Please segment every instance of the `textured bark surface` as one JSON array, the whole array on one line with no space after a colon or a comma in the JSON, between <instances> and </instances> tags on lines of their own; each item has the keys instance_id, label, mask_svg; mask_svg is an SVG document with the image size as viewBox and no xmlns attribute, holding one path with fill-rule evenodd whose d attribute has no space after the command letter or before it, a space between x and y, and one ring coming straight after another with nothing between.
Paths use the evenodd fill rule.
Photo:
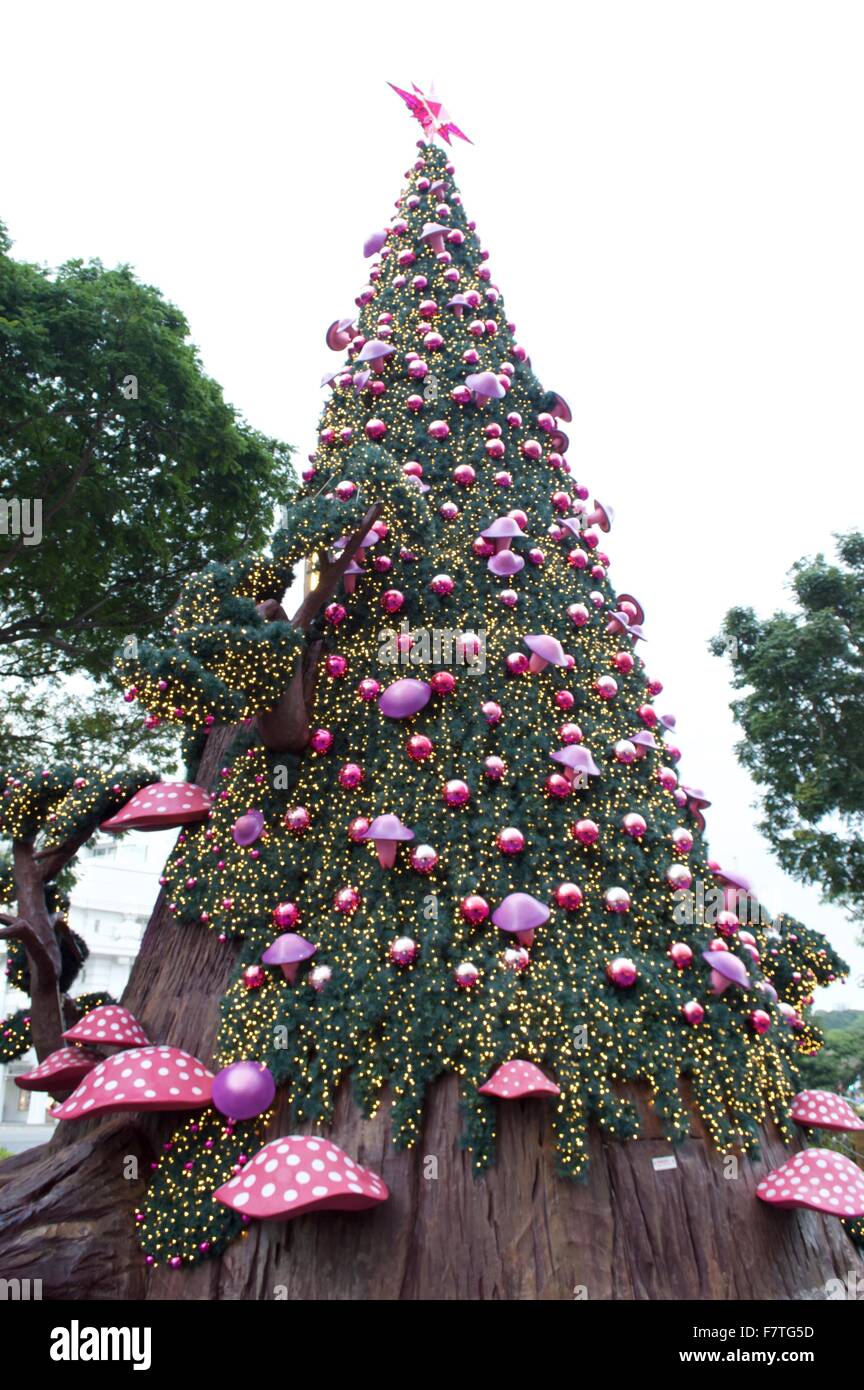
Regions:
<instances>
[{"instance_id":1,"label":"textured bark surface","mask_svg":"<svg viewBox=\"0 0 864 1390\"><path fill-rule=\"evenodd\" d=\"M589 1180L582 1185L556 1177L550 1107L540 1100L500 1104L497 1166L475 1181L469 1155L459 1148L460 1125L455 1078L439 1081L430 1091L422 1144L413 1153L397 1152L390 1143L387 1100L373 1119L365 1120L342 1087L329 1133L348 1153L383 1176L392 1196L378 1209L358 1214L323 1213L286 1223L251 1224L224 1256L189 1271L144 1270L131 1212L144 1193L150 1162L174 1128L177 1117L156 1115L61 1123L50 1144L0 1163L0 1275L42 1279L44 1298L481 1300L646 1299L808 1299L825 1297L825 1281L855 1272L864 1282L864 1264L837 1219L768 1208L753 1195L760 1175L790 1155L775 1134L765 1133L761 1162L741 1161L737 1178L724 1177L724 1165L694 1117L692 1137L673 1151L646 1111L645 1138L622 1145L591 1134ZM212 933L173 924L159 899L123 999L151 1036L210 1060L218 1018L218 1004L231 971L234 951ZM200 780L217 772L232 732L216 730L205 755ZM676 1168L655 1171L651 1159L675 1153ZM277 1113L270 1137L289 1131L289 1121Z\"/></svg>"}]
</instances>

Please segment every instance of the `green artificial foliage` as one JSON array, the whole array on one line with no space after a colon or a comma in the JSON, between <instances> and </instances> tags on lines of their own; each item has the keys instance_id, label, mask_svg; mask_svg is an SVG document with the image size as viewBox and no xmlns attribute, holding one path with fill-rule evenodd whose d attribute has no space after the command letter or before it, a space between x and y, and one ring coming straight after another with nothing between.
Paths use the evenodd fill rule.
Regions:
<instances>
[{"instance_id":1,"label":"green artificial foliage","mask_svg":"<svg viewBox=\"0 0 864 1390\"><path fill-rule=\"evenodd\" d=\"M585 1174L589 1124L622 1141L640 1134L639 1097L649 1098L669 1139L686 1138L695 1106L719 1149L755 1152L760 1127L773 1119L785 1135L801 1058L820 1044L809 1013L812 991L846 969L821 936L782 916L735 917L703 834L700 798L678 776L679 752L642 659L637 608L610 577L606 514L566 462L562 402L538 379L517 339L442 152L425 144L405 187L374 278L361 294L356 341L334 378L305 485L252 582L237 568L211 568L187 583L176 609L171 643L145 646L121 674L147 709L183 724L192 766L208 720L247 719L223 763L209 821L183 829L165 869L167 899L177 924L216 932L237 954L213 1055L217 1069L247 1058L266 1063L299 1123L328 1126L339 1086L347 1081L367 1115L387 1098L395 1145L418 1144L429 1086L447 1072L458 1076L466 1143L478 1174L493 1161L500 1101L479 1090L500 1065L522 1058L553 1076L561 1093L552 1101L559 1170L571 1178ZM142 1248L152 1262L183 1265L222 1251L236 1229L211 1192L237 1170L237 1131L207 1110L179 1128L138 1215ZM351 575L302 637L240 601L276 599L300 558L337 547L375 503L382 507ZM288 684L305 641L321 648L312 713L313 742L300 756L263 747L253 719ZM541 905L536 933L516 940L492 920L503 901L520 892ZM404 678L426 682L428 699L412 718L387 717L378 703L382 691ZM482 533L507 514L518 521L512 575L497 575ZM286 930L315 947L292 981L261 955ZM717 988L703 954L719 938L747 972L746 987ZM367 831L383 815L395 815L413 834L387 866ZM530 669L526 637L538 633L563 645L543 669ZM265 829L253 844L239 844L232 832L251 808L261 813ZM556 752L583 751L587 770L568 783ZM491 373L492 399L473 396L470 376ZM272 1118L265 1114L243 1141L246 1157ZM429 223L445 224L441 249L428 240Z\"/></svg>"}]
</instances>

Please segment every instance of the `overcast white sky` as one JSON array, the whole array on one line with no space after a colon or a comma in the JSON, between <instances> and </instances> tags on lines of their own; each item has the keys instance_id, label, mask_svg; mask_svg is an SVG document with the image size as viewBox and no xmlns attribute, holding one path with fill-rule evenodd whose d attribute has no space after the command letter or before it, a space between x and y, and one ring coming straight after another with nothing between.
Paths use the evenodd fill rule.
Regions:
<instances>
[{"instance_id":1,"label":"overcast white sky","mask_svg":"<svg viewBox=\"0 0 864 1390\"><path fill-rule=\"evenodd\" d=\"M323 344L326 325L348 312L366 275L361 243L388 218L421 131L386 84L430 83L475 144L456 148L457 178L518 332L543 382L565 394L574 409L570 454L580 477L617 509L609 546L616 583L640 596L647 614L649 672L665 682L661 706L677 714L684 780L707 790L712 851L723 864L747 873L770 910L787 910L826 932L854 966L850 982L819 998L825 1006L864 1005L864 956L842 914L780 874L755 828L754 788L734 759L728 668L705 650L729 606L750 603L763 615L785 601L784 576L797 557L831 546L831 533L864 522L862 381L864 305L864 6L839 0L611 3L377 4L150 3L143 5L8 2L4 4L0 208L21 257L53 265L70 256L129 262L184 310L207 369L252 424L309 450L322 400L317 381L336 361Z\"/></svg>"}]
</instances>

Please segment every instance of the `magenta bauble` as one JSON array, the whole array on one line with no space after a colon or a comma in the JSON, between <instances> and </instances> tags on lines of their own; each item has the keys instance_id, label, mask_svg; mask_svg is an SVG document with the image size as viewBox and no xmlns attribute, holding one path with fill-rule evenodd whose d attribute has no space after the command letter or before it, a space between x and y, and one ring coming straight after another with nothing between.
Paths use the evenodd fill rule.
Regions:
<instances>
[{"instance_id":1,"label":"magenta bauble","mask_svg":"<svg viewBox=\"0 0 864 1390\"><path fill-rule=\"evenodd\" d=\"M502 854L513 855L521 853L525 846L525 837L519 829L514 827L506 827L500 831L497 837L497 845Z\"/></svg>"},{"instance_id":2,"label":"magenta bauble","mask_svg":"<svg viewBox=\"0 0 864 1390\"><path fill-rule=\"evenodd\" d=\"M681 853L685 854L689 853L693 846L693 837L691 832L685 827L676 827L671 833L671 840L676 850Z\"/></svg>"},{"instance_id":3,"label":"magenta bauble","mask_svg":"<svg viewBox=\"0 0 864 1390\"><path fill-rule=\"evenodd\" d=\"M558 906L567 911L576 911L581 907L583 900L583 893L579 886L571 882L564 882L559 885L555 892L555 900Z\"/></svg>"},{"instance_id":4,"label":"magenta bauble","mask_svg":"<svg viewBox=\"0 0 864 1390\"><path fill-rule=\"evenodd\" d=\"M384 437L387 432L387 426L385 422L378 418L372 418L366 422L365 429L367 437L371 440L378 440Z\"/></svg>"},{"instance_id":5,"label":"magenta bauble","mask_svg":"<svg viewBox=\"0 0 864 1390\"><path fill-rule=\"evenodd\" d=\"M462 464L454 468L452 476L455 483L459 486L464 488L468 488L472 486L476 480L476 470L470 465L466 464Z\"/></svg>"},{"instance_id":6,"label":"magenta bauble","mask_svg":"<svg viewBox=\"0 0 864 1390\"><path fill-rule=\"evenodd\" d=\"M667 766L661 766L657 768L656 776L658 781L663 788L669 791L673 791L677 785L678 779L677 775L673 769Z\"/></svg>"},{"instance_id":7,"label":"magenta bauble","mask_svg":"<svg viewBox=\"0 0 864 1390\"><path fill-rule=\"evenodd\" d=\"M764 1034L771 1028L771 1019L769 1014L763 1010L759 1009L754 1009L749 1016L749 1020L752 1028L758 1034Z\"/></svg>"},{"instance_id":8,"label":"magenta bauble","mask_svg":"<svg viewBox=\"0 0 864 1390\"><path fill-rule=\"evenodd\" d=\"M453 580L449 575L441 573L434 576L429 585L430 590L438 596L448 596L453 593L455 585Z\"/></svg>"},{"instance_id":9,"label":"magenta bauble","mask_svg":"<svg viewBox=\"0 0 864 1390\"><path fill-rule=\"evenodd\" d=\"M380 685L378 681L372 678L365 678L359 682L357 689L358 696L364 701L371 701L377 698L380 692Z\"/></svg>"},{"instance_id":10,"label":"magenta bauble","mask_svg":"<svg viewBox=\"0 0 864 1390\"><path fill-rule=\"evenodd\" d=\"M347 915L353 914L359 906L361 901L359 892L352 886L347 886L337 891L333 900L334 909L338 912Z\"/></svg>"},{"instance_id":11,"label":"magenta bauble","mask_svg":"<svg viewBox=\"0 0 864 1390\"><path fill-rule=\"evenodd\" d=\"M446 697L452 695L456 691L457 685L456 679L451 672L445 671L439 671L434 674L430 680L430 684L434 694L440 697Z\"/></svg>"},{"instance_id":12,"label":"magenta bauble","mask_svg":"<svg viewBox=\"0 0 864 1390\"><path fill-rule=\"evenodd\" d=\"M690 966L693 960L693 952L691 948L688 944L681 942L675 942L670 945L667 954L678 970L682 970Z\"/></svg>"},{"instance_id":13,"label":"magenta bauble","mask_svg":"<svg viewBox=\"0 0 864 1390\"><path fill-rule=\"evenodd\" d=\"M432 873L439 863L439 855L432 845L424 844L416 847L410 853L410 862L413 869L417 872L424 875Z\"/></svg>"},{"instance_id":14,"label":"magenta bauble","mask_svg":"<svg viewBox=\"0 0 864 1390\"><path fill-rule=\"evenodd\" d=\"M618 651L613 659L615 667L620 673L626 675L633 671L634 659L631 653L624 651Z\"/></svg>"},{"instance_id":15,"label":"magenta bauble","mask_svg":"<svg viewBox=\"0 0 864 1390\"><path fill-rule=\"evenodd\" d=\"M345 789L353 790L360 786L364 779L364 773L362 768L357 763L347 763L340 770L338 776L339 784Z\"/></svg>"},{"instance_id":16,"label":"magenta bauble","mask_svg":"<svg viewBox=\"0 0 864 1390\"><path fill-rule=\"evenodd\" d=\"M565 711L572 709L575 703L575 698L571 692L567 690L560 690L555 693L555 702L559 708Z\"/></svg>"},{"instance_id":17,"label":"magenta bauble","mask_svg":"<svg viewBox=\"0 0 864 1390\"><path fill-rule=\"evenodd\" d=\"M246 1060L233 1063L218 1072L212 1083L212 1105L227 1117L234 1120L246 1120L261 1114L269 1108L275 1096L276 1088L272 1074L264 1064L257 1061Z\"/></svg>"},{"instance_id":18,"label":"magenta bauble","mask_svg":"<svg viewBox=\"0 0 864 1390\"><path fill-rule=\"evenodd\" d=\"M572 722L566 722L558 727L558 736L563 744L570 745L583 742L583 733L580 726Z\"/></svg>"},{"instance_id":19,"label":"magenta bauble","mask_svg":"<svg viewBox=\"0 0 864 1390\"><path fill-rule=\"evenodd\" d=\"M582 818L573 825L571 832L574 838L581 844L587 846L593 845L599 838L600 833L599 828L593 820L586 818Z\"/></svg>"},{"instance_id":20,"label":"magenta bauble","mask_svg":"<svg viewBox=\"0 0 864 1390\"><path fill-rule=\"evenodd\" d=\"M571 784L565 775L558 773L551 773L547 778L545 784L545 790L548 796L563 799L569 796L572 790Z\"/></svg>"},{"instance_id":21,"label":"magenta bauble","mask_svg":"<svg viewBox=\"0 0 864 1390\"><path fill-rule=\"evenodd\" d=\"M450 432L449 424L444 420L436 420L431 422L427 427L427 433L429 437L437 441L445 439L449 436Z\"/></svg>"},{"instance_id":22,"label":"magenta bauble","mask_svg":"<svg viewBox=\"0 0 864 1390\"><path fill-rule=\"evenodd\" d=\"M413 761L421 762L430 757L433 752L433 745L431 741L426 735L411 735L406 742L406 751L408 755Z\"/></svg>"},{"instance_id":23,"label":"magenta bauble","mask_svg":"<svg viewBox=\"0 0 864 1390\"><path fill-rule=\"evenodd\" d=\"M631 902L630 895L623 887L614 886L607 889L604 894L604 902L608 911L618 914L622 914L630 910Z\"/></svg>"},{"instance_id":24,"label":"magenta bauble","mask_svg":"<svg viewBox=\"0 0 864 1390\"><path fill-rule=\"evenodd\" d=\"M614 745L613 752L617 761L623 764L629 764L636 760L637 754L636 746L629 739L619 739Z\"/></svg>"},{"instance_id":25,"label":"magenta bauble","mask_svg":"<svg viewBox=\"0 0 864 1390\"><path fill-rule=\"evenodd\" d=\"M701 1003L696 1000L689 1000L682 1006L681 1011L682 1015L687 1023L692 1026L698 1026L704 1020L705 1014L705 1010Z\"/></svg>"},{"instance_id":26,"label":"magenta bauble","mask_svg":"<svg viewBox=\"0 0 864 1390\"><path fill-rule=\"evenodd\" d=\"M647 704L643 704L638 709L637 713L644 724L649 728L654 728L658 722L658 717L656 712L652 706Z\"/></svg>"},{"instance_id":27,"label":"magenta bauble","mask_svg":"<svg viewBox=\"0 0 864 1390\"><path fill-rule=\"evenodd\" d=\"M324 665L325 671L328 676L334 679L342 679L348 673L348 663L346 658L339 654L334 653L327 656Z\"/></svg>"},{"instance_id":28,"label":"magenta bauble","mask_svg":"<svg viewBox=\"0 0 864 1390\"><path fill-rule=\"evenodd\" d=\"M595 681L594 686L595 691L603 700L610 700L614 698L618 690L618 685L614 678L610 676L601 676Z\"/></svg>"},{"instance_id":29,"label":"magenta bauble","mask_svg":"<svg viewBox=\"0 0 864 1390\"><path fill-rule=\"evenodd\" d=\"M632 987L638 977L638 971L633 961L629 958L622 956L618 956L608 963L606 970L607 975L612 984L619 988L627 988Z\"/></svg>"},{"instance_id":30,"label":"magenta bauble","mask_svg":"<svg viewBox=\"0 0 864 1390\"><path fill-rule=\"evenodd\" d=\"M496 725L502 718L502 709L496 702L490 701L485 701L481 707L481 712L489 725L492 726Z\"/></svg>"},{"instance_id":31,"label":"magenta bauble","mask_svg":"<svg viewBox=\"0 0 864 1390\"><path fill-rule=\"evenodd\" d=\"M515 677L523 676L528 672L529 666L529 659L523 652L511 652L506 658L505 663L508 674Z\"/></svg>"},{"instance_id":32,"label":"magenta bauble","mask_svg":"<svg viewBox=\"0 0 864 1390\"><path fill-rule=\"evenodd\" d=\"M286 827L292 834L301 835L307 831L311 822L310 812L302 806L291 807L282 820Z\"/></svg>"},{"instance_id":33,"label":"magenta bauble","mask_svg":"<svg viewBox=\"0 0 864 1390\"><path fill-rule=\"evenodd\" d=\"M278 904L273 910L272 914L274 922L281 930L290 930L299 922L300 914L298 907L294 902L286 901Z\"/></svg>"},{"instance_id":34,"label":"magenta bauble","mask_svg":"<svg viewBox=\"0 0 864 1390\"><path fill-rule=\"evenodd\" d=\"M322 755L328 752L333 743L333 736L332 732L324 728L319 728L314 730L310 738L310 746L315 753Z\"/></svg>"},{"instance_id":35,"label":"magenta bauble","mask_svg":"<svg viewBox=\"0 0 864 1390\"><path fill-rule=\"evenodd\" d=\"M349 839L356 843L366 839L371 823L370 818L363 816L354 818L349 824L347 831Z\"/></svg>"},{"instance_id":36,"label":"magenta bauble","mask_svg":"<svg viewBox=\"0 0 864 1390\"><path fill-rule=\"evenodd\" d=\"M567 607L567 615L576 627L581 627L587 624L590 618L590 614L588 609L583 603L573 603Z\"/></svg>"},{"instance_id":37,"label":"magenta bauble","mask_svg":"<svg viewBox=\"0 0 864 1390\"><path fill-rule=\"evenodd\" d=\"M389 614L397 613L403 607L405 600L404 596L399 590L387 590L381 597L381 605L385 612Z\"/></svg>"},{"instance_id":38,"label":"magenta bauble","mask_svg":"<svg viewBox=\"0 0 864 1390\"><path fill-rule=\"evenodd\" d=\"M389 955L392 962L403 967L412 964L419 954L419 947L416 941L408 936L402 936L391 942L389 949Z\"/></svg>"},{"instance_id":39,"label":"magenta bauble","mask_svg":"<svg viewBox=\"0 0 864 1390\"><path fill-rule=\"evenodd\" d=\"M499 781L505 775L507 770L506 765L503 759L494 755L487 757L484 761L484 774L490 781Z\"/></svg>"},{"instance_id":40,"label":"magenta bauble","mask_svg":"<svg viewBox=\"0 0 864 1390\"><path fill-rule=\"evenodd\" d=\"M452 779L446 782L442 790L442 796L445 804L451 807L460 807L466 804L470 798L470 790L467 784L459 779Z\"/></svg>"},{"instance_id":41,"label":"magenta bauble","mask_svg":"<svg viewBox=\"0 0 864 1390\"><path fill-rule=\"evenodd\" d=\"M530 963L530 956L528 951L525 947L505 948L503 953L502 962L505 968L514 972L520 973L527 969Z\"/></svg>"},{"instance_id":42,"label":"magenta bauble","mask_svg":"<svg viewBox=\"0 0 864 1390\"><path fill-rule=\"evenodd\" d=\"M644 818L637 813L628 813L622 819L621 825L624 832L633 838L637 839L641 839L647 831L647 824Z\"/></svg>"},{"instance_id":43,"label":"magenta bauble","mask_svg":"<svg viewBox=\"0 0 864 1390\"><path fill-rule=\"evenodd\" d=\"M243 984L245 988L250 990L260 988L263 984L266 978L266 973L263 967L257 964L253 964L245 968L242 973Z\"/></svg>"},{"instance_id":44,"label":"magenta bauble","mask_svg":"<svg viewBox=\"0 0 864 1390\"><path fill-rule=\"evenodd\" d=\"M485 899L478 895L472 893L461 900L460 909L463 918L471 925L476 926L483 922L489 916L489 906Z\"/></svg>"},{"instance_id":45,"label":"magenta bauble","mask_svg":"<svg viewBox=\"0 0 864 1390\"><path fill-rule=\"evenodd\" d=\"M685 864L673 863L666 868L665 878L670 887L679 891L689 889L692 882L692 874Z\"/></svg>"}]
</instances>

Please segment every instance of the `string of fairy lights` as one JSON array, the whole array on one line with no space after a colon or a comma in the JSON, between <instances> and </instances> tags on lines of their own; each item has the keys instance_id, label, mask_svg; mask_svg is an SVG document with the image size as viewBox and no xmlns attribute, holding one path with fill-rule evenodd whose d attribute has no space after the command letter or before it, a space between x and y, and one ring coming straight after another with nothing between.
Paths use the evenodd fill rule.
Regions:
<instances>
[{"instance_id":1,"label":"string of fairy lights","mask_svg":"<svg viewBox=\"0 0 864 1390\"><path fill-rule=\"evenodd\" d=\"M709 924L672 921L674 865L711 882L707 848L677 785L677 751L656 729L657 747L624 763L614 749L642 729L653 691L631 637L607 630L615 598L601 533L567 536L558 523L586 493L563 465L555 433L536 423L555 398L539 384L517 340L442 151L424 145L409 174L383 254L360 298L359 337L395 348L360 381L355 361L336 374L290 525L252 569L195 577L178 606L175 663L149 649L123 673L146 708L160 716L199 722L230 706L246 718L282 692L298 650L231 604L238 598L280 597L286 567L352 531L373 501L383 507L353 591L339 593L313 635L326 638L315 694L312 747L301 760L268 753L249 732L222 769L210 821L184 830L164 873L171 914L239 944L236 970L223 1002L215 1064L251 1058L267 1062L296 1121L327 1122L346 1073L369 1115L388 1095L394 1143L417 1144L428 1086L445 1071L458 1075L473 1163L481 1171L495 1156L496 1109L477 1089L498 1064L517 1056L553 1070L561 1090L554 1113L559 1166L569 1176L585 1170L589 1122L622 1140L640 1131L628 1083L644 1085L670 1137L684 1137L691 1123L679 1078L688 1077L694 1106L718 1148L749 1150L764 1119L781 1123L794 1087L794 1053L816 1040L807 1023L796 1033L757 988L712 996L701 954L714 935ZM163 1156L137 1220L148 1261L181 1266L220 1251L241 1225L209 1195L266 1133L271 1114L233 1127L210 1111L183 1122ZM775 940L757 923L753 948L795 1012L841 964L815 935L781 926ZM482 633L484 670L449 666L452 684L410 658L430 632ZM296 904L296 927L317 949L293 985L259 959L276 934L274 907ZM488 570L480 532L513 509L524 514L523 570L500 581ZM491 911L511 892L527 892L551 908L532 945L518 949L491 923ZM433 698L410 722L383 717L376 698L387 685L407 676L432 682ZM375 816L396 814L415 836L386 870L361 832ZM553 634L574 657L574 665L523 673L514 659L529 633ZM568 742L589 749L600 771L583 785L566 786L549 754ZM466 373L487 371L510 382L504 398L482 406L465 391ZM252 847L235 844L230 827L253 806L264 814L266 831ZM422 239L430 221L449 229L441 252ZM597 838L582 844L572 828L593 821ZM636 815L646 822L641 836L626 833L621 822ZM608 972L617 959L633 967L632 981ZM692 952L682 965L667 954L675 942ZM770 1031L757 1032L750 1017L766 1009ZM400 962L393 943L406 938L414 951ZM467 299L461 314L446 306L457 291Z\"/></svg>"}]
</instances>

